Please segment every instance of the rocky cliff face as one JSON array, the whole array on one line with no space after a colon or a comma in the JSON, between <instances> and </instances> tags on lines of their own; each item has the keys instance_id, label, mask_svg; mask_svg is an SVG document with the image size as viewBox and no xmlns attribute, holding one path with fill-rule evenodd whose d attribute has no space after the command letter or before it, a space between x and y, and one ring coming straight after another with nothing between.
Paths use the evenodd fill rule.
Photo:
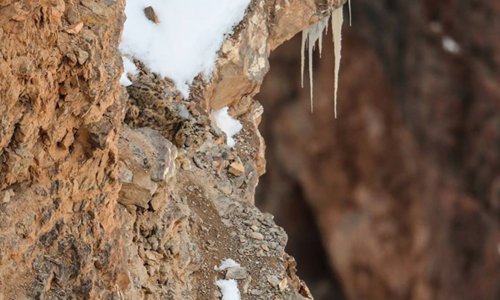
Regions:
<instances>
[{"instance_id":1,"label":"rocky cliff face","mask_svg":"<svg viewBox=\"0 0 500 300\"><path fill-rule=\"evenodd\" d=\"M283 251L287 238L283 230L276 226L271 215L262 213L253 205L255 186L265 167L264 144L257 129L263 108L253 99L269 66L267 59L272 49L321 17L329 7L339 6L341 1L252 1L244 20L222 46L214 74L208 83L200 78L195 82L191 99L183 99L170 82L151 73L137 61L140 71L126 90L117 83L123 70L117 49L124 20L124 1L8 1L0 3L0 183L0 299L209 299L221 297L214 281L221 278L237 279L243 299L310 299L308 289L296 275L295 261ZM244 126L234 150L225 145L223 134L213 126L209 116L210 109L231 104L231 114L238 117ZM223 272L214 269L226 257L238 261L242 267Z\"/></svg>"},{"instance_id":2,"label":"rocky cliff face","mask_svg":"<svg viewBox=\"0 0 500 300\"><path fill-rule=\"evenodd\" d=\"M259 204L276 215L278 223L292 230L292 240L308 241L311 233L296 226L303 210L297 203L306 202L317 222L332 274L336 274L347 299L499 299L500 260L498 249L500 234L498 185L500 170L500 83L499 5L490 1L459 2L405 1L353 1L353 27L345 30L339 100L340 119L333 119L331 41L326 42L322 60L316 61L315 114L309 114L308 91L300 89L300 38L274 52L271 61L271 70L258 98L265 108L262 131L268 145L268 172L261 182ZM303 244L289 250L298 254ZM455 39L458 48L450 46L450 39ZM320 299L331 299L330 293Z\"/></svg>"},{"instance_id":3,"label":"rocky cliff face","mask_svg":"<svg viewBox=\"0 0 500 300\"><path fill-rule=\"evenodd\" d=\"M76 4L59 1L3 1L0 7L0 52L1 96L0 107L2 122L0 128L0 186L1 190L0 217L0 262L1 276L0 291L4 299L48 298L89 297L99 298L110 296L115 288L115 277L126 269L118 252L120 224L116 220L118 181L114 178L118 159L116 147L123 116L123 92L118 83L121 62L116 49L123 21L123 2L119 1L110 6L86 0Z\"/></svg>"}]
</instances>

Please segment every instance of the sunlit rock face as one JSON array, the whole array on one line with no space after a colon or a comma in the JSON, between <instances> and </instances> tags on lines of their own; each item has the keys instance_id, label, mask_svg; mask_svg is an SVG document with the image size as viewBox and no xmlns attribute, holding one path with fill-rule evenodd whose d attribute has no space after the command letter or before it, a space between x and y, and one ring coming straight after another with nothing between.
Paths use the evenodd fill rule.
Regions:
<instances>
[{"instance_id":1,"label":"sunlit rock face","mask_svg":"<svg viewBox=\"0 0 500 300\"><path fill-rule=\"evenodd\" d=\"M324 12L340 5L340 1L252 1L242 20L224 40L211 75L196 77L187 96L179 91L170 79L155 74L136 57L126 56L127 69L124 75L122 53L118 50L125 19L125 1L61 1L6 1L0 4L0 189L0 299L219 299L222 295L215 281L235 279L243 299L312 299L307 286L296 276L296 263L284 250L287 240L284 230L275 224L271 215L263 213L254 206L255 192L259 176L265 172L264 142L257 129L262 117L262 107L254 98L269 67L268 57L272 49L318 20ZM234 147L228 147L224 132L214 126L211 111L229 105L229 114L243 125L234 138ZM246 272L223 272L213 268L229 257L238 262ZM161 25L163 15L155 13L154 6L144 11L145 17L155 25Z\"/></svg>"}]
</instances>

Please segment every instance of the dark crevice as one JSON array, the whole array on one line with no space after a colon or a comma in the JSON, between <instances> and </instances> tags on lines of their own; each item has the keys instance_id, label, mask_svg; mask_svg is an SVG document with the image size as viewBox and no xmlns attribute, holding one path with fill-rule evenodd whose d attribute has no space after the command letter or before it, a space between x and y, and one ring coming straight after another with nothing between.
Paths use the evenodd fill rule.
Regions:
<instances>
[{"instance_id":1,"label":"dark crevice","mask_svg":"<svg viewBox=\"0 0 500 300\"><path fill-rule=\"evenodd\" d=\"M294 178L290 177L282 164L277 148L276 136L272 129L277 115L286 110L292 103L299 100L297 93L296 85L300 83L300 63L295 55L290 55L286 48L290 46L300 52L300 35L277 49L271 56L270 63L270 72L275 74L266 78L286 78L287 81L279 82L264 82L262 89L265 95L267 89L279 86L281 92L278 97L271 99L259 99L264 107L263 121L260 130L264 137L268 149L266 153L267 167L267 172L260 180L256 193L256 205L262 210L273 214L278 225L284 228L289 237L286 251L294 257L298 264L298 274L307 284L316 300L342 300L346 299L340 283L331 268L313 212L299 182ZM315 52L313 67L318 66L318 56ZM304 88L308 89L307 76L307 71L305 75ZM273 69L273 65L282 67Z\"/></svg>"}]
</instances>

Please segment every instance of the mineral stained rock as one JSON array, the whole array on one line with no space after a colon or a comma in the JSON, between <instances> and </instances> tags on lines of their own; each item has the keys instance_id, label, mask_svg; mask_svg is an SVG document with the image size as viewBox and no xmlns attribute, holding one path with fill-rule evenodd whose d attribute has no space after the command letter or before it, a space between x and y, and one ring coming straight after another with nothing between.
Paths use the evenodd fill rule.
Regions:
<instances>
[{"instance_id":1,"label":"mineral stained rock","mask_svg":"<svg viewBox=\"0 0 500 300\"><path fill-rule=\"evenodd\" d=\"M238 280L243 299L312 299L307 287L295 274L295 261L283 251L288 238L283 230L276 226L271 215L260 212L253 204L255 187L265 168L264 143L257 129L263 108L252 98L257 92L268 67L267 59L272 49L318 19L327 7L340 6L340 1L257 0L252 2L243 21L224 43L211 82L195 81L191 102L181 98L169 80L157 77L136 61L140 71L127 89L119 85L122 61L117 49L124 20L124 1L61 1L7 1L0 3L0 194L0 299L216 299L221 296L214 282L226 275L213 269L224 259L233 258L247 271L231 275ZM210 109L232 104L231 113L245 125L234 149L228 148L221 133L211 124Z\"/></svg>"}]
</instances>

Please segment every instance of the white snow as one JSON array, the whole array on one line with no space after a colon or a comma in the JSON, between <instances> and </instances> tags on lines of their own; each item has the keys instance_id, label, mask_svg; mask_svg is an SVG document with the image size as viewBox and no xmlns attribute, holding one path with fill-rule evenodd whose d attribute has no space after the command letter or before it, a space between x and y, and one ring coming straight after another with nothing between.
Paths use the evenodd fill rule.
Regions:
<instances>
[{"instance_id":1,"label":"white snow","mask_svg":"<svg viewBox=\"0 0 500 300\"><path fill-rule=\"evenodd\" d=\"M233 147L235 146L236 142L233 136L237 134L242 128L242 124L237 120L231 117L228 113L228 107L224 107L219 110L212 112L212 116L215 122L217 127L223 131L226 135L226 142L228 146Z\"/></svg>"},{"instance_id":2,"label":"white snow","mask_svg":"<svg viewBox=\"0 0 500 300\"><path fill-rule=\"evenodd\" d=\"M233 278L229 280L217 280L215 283L219 288L222 294L222 300L241 300L240 293L237 283ZM230 258L222 261L219 267L215 267L215 270L220 271L226 270L226 269L234 267L240 267L239 263ZM227 114L227 108L226 111Z\"/></svg>"},{"instance_id":3,"label":"white snow","mask_svg":"<svg viewBox=\"0 0 500 300\"><path fill-rule=\"evenodd\" d=\"M239 300L241 299L240 292L238 288L237 283L234 279L229 279L231 280L218 280L217 279L216 284L219 288L222 294L222 300Z\"/></svg>"},{"instance_id":4,"label":"white snow","mask_svg":"<svg viewBox=\"0 0 500 300\"><path fill-rule=\"evenodd\" d=\"M187 119L191 118L191 115L187 108L183 105L182 104L178 106L179 112L179 116L180 116L185 119Z\"/></svg>"},{"instance_id":5,"label":"white snow","mask_svg":"<svg viewBox=\"0 0 500 300\"><path fill-rule=\"evenodd\" d=\"M136 66L130 58L123 56L122 55L122 59L124 67L124 71L132 75L136 75L138 72L138 70Z\"/></svg>"},{"instance_id":6,"label":"white snow","mask_svg":"<svg viewBox=\"0 0 500 300\"><path fill-rule=\"evenodd\" d=\"M210 76L213 70L218 51L222 44L225 35L230 34L235 26L242 20L245 11L251 0L126 0L126 19L119 51L142 61L150 70L173 80L185 98L189 96L189 86L197 75L201 73L206 77ZM149 6L153 8L159 20L158 25L146 18L143 9Z\"/></svg>"},{"instance_id":7,"label":"white snow","mask_svg":"<svg viewBox=\"0 0 500 300\"><path fill-rule=\"evenodd\" d=\"M215 270L220 271L233 267L240 267L240 264L235 261L234 260L229 258L230 259L225 259L225 260L221 262L220 266L215 268Z\"/></svg>"},{"instance_id":8,"label":"white snow","mask_svg":"<svg viewBox=\"0 0 500 300\"><path fill-rule=\"evenodd\" d=\"M122 59L124 67L124 71L120 79L120 84L123 86L128 86L132 84L127 75L128 74L135 75L139 72L135 64L128 57L122 56Z\"/></svg>"},{"instance_id":9,"label":"white snow","mask_svg":"<svg viewBox=\"0 0 500 300\"><path fill-rule=\"evenodd\" d=\"M442 45L444 50L448 52L453 54L457 54L460 52L461 48L459 44L452 38L449 36L444 36L442 39Z\"/></svg>"},{"instance_id":10,"label":"white snow","mask_svg":"<svg viewBox=\"0 0 500 300\"><path fill-rule=\"evenodd\" d=\"M121 85L126 87L131 85L132 83L128 78L126 72L123 72L120 78L120 81L119 81Z\"/></svg>"}]
</instances>

